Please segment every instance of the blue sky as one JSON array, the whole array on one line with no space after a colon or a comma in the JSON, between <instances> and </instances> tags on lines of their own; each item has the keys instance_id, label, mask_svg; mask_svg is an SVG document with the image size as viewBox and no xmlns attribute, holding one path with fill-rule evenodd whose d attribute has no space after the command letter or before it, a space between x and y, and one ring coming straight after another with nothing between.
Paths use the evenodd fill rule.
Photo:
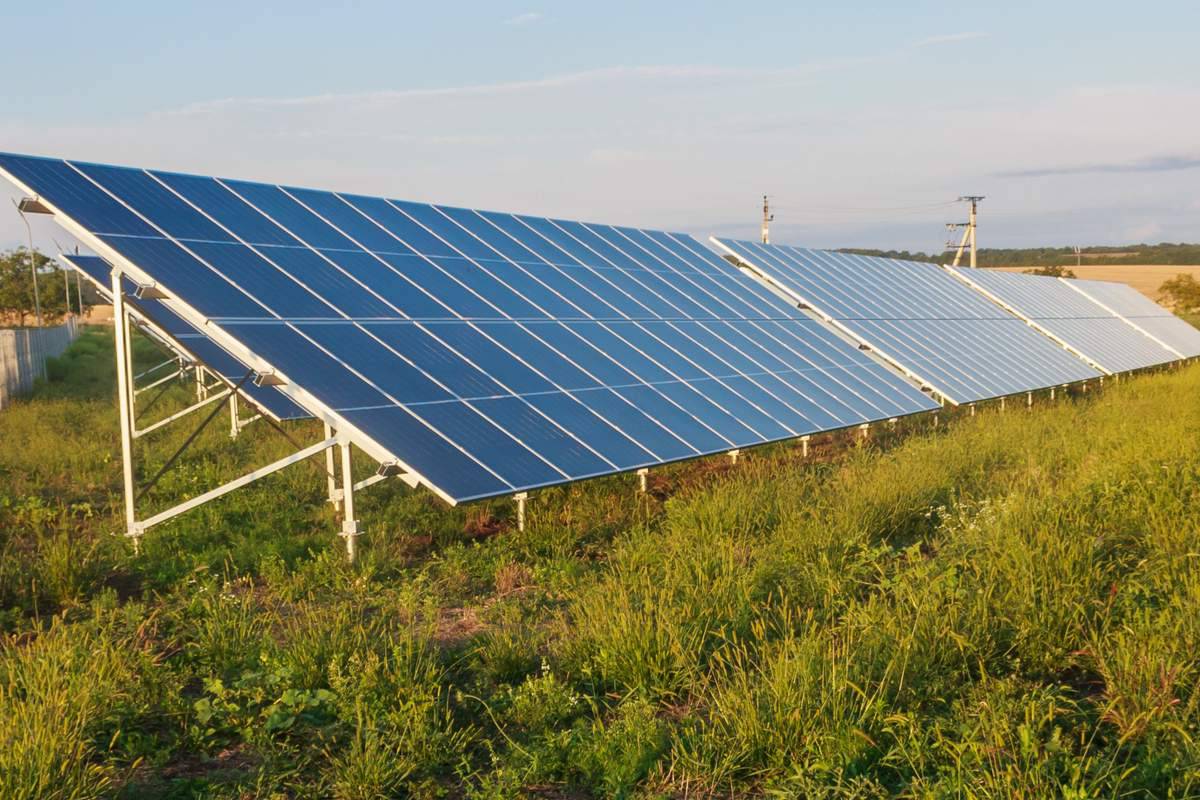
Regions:
<instances>
[{"instance_id":1,"label":"blue sky","mask_svg":"<svg viewBox=\"0 0 1200 800\"><path fill-rule=\"evenodd\" d=\"M6 44L0 54L0 149L199 172L489 208L736 236L756 236L759 195L771 193L777 208L775 240L815 246L858 245L933 250L946 239L942 223L964 213L948 202L965 192L988 195L981 211L980 245L1008 246L1200 239L1200 49L1200 3L995 3L720 3L243 3L24 3L5 10ZM0 211L0 245L13 245L25 235L16 213ZM38 227L39 246L49 249L56 230Z\"/></svg>"}]
</instances>

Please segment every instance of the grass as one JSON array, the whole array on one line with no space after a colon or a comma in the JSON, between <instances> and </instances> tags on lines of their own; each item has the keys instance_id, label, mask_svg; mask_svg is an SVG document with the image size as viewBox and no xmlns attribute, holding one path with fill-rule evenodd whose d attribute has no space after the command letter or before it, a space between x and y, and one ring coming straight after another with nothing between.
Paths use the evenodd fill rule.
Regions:
<instances>
[{"instance_id":1,"label":"grass","mask_svg":"<svg viewBox=\"0 0 1200 800\"><path fill-rule=\"evenodd\" d=\"M121 499L110 346L104 331L91 330L51 369L53 379L0 418L0 797L662 798L677 797L1200 797L1200 431L1200 367L1143 376L1050 404L954 417L934 431L921 419L861 446L818 445L809 461L790 445L752 451L735 468L717 459L655 470L645 497L628 475L538 493L530 502L528 530L515 531L511 502L448 509L428 494L382 483L356 497L365 529L358 565L345 564L319 467L296 466L150 532L139 555L119 536ZM234 443L217 424L145 502L156 509L289 452L283 437L256 422ZM189 420L144 447L138 462L144 480L191 430ZM152 415L187 404L181 386ZM300 423L291 430L311 442L320 429ZM153 364L153 347L137 342L139 362Z\"/></svg>"}]
</instances>

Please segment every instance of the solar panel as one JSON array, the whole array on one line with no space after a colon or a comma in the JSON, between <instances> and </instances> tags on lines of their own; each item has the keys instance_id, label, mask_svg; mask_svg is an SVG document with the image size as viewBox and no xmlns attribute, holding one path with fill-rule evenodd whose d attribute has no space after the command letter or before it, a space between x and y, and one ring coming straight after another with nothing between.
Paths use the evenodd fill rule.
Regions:
<instances>
[{"instance_id":1,"label":"solar panel","mask_svg":"<svg viewBox=\"0 0 1200 800\"><path fill-rule=\"evenodd\" d=\"M1064 279L1065 283L1125 320L1180 356L1187 358L1200 356L1200 330L1176 316L1127 284L1090 280Z\"/></svg>"},{"instance_id":2,"label":"solar panel","mask_svg":"<svg viewBox=\"0 0 1200 800\"><path fill-rule=\"evenodd\" d=\"M1089 362L1110 373L1118 373L1152 366L1175 360L1177 356L1144 334L1057 278L980 269L954 269L957 275L1080 354Z\"/></svg>"},{"instance_id":3,"label":"solar panel","mask_svg":"<svg viewBox=\"0 0 1200 800\"><path fill-rule=\"evenodd\" d=\"M202 364L230 385L238 384L251 368L231 355L223 348L182 317L170 309L162 300L144 298L130 301L134 317L149 323L155 336L164 340L162 344L172 350ZM277 421L312 418L311 416L277 389L270 387L260 387L246 381L239 391L259 408ZM60 259L80 272L106 298L111 298L111 266L100 257L81 255L62 255ZM137 286L125 277L124 283L127 296L132 297Z\"/></svg>"},{"instance_id":4,"label":"solar panel","mask_svg":"<svg viewBox=\"0 0 1200 800\"><path fill-rule=\"evenodd\" d=\"M937 406L914 386L777 297L686 235L461 209L229 180L0 154L0 168L22 189L41 198L65 226L106 258L178 299L173 306L245 363L277 372L284 393L382 462L394 462L451 503L490 497L924 411Z\"/></svg>"},{"instance_id":5,"label":"solar panel","mask_svg":"<svg viewBox=\"0 0 1200 800\"><path fill-rule=\"evenodd\" d=\"M1100 377L1099 373L936 265L753 242L712 239L718 245L793 300L821 314L956 405Z\"/></svg>"}]
</instances>

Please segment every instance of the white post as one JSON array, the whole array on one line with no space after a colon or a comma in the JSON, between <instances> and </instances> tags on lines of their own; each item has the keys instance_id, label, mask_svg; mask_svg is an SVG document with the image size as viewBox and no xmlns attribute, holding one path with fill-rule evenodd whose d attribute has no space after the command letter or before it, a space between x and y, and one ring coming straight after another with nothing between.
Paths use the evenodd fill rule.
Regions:
<instances>
[{"instance_id":1,"label":"white post","mask_svg":"<svg viewBox=\"0 0 1200 800\"><path fill-rule=\"evenodd\" d=\"M1032 392L1027 392L1027 408L1032 408L1033 403Z\"/></svg>"},{"instance_id":2,"label":"white post","mask_svg":"<svg viewBox=\"0 0 1200 800\"><path fill-rule=\"evenodd\" d=\"M339 495L335 470L335 462L333 449L330 448L325 451L325 458L328 494L328 502L334 505L335 509L340 510L341 499ZM325 422L324 427L324 434L323 438L327 440L333 437L333 430L329 424Z\"/></svg>"},{"instance_id":3,"label":"white post","mask_svg":"<svg viewBox=\"0 0 1200 800\"><path fill-rule=\"evenodd\" d=\"M735 449L727 452L728 457L729 456L732 465L736 465L740 454L740 449Z\"/></svg>"},{"instance_id":4,"label":"white post","mask_svg":"<svg viewBox=\"0 0 1200 800\"><path fill-rule=\"evenodd\" d=\"M240 427L239 422L239 414L238 397L236 391L231 394L229 399L230 417L230 438L235 440L238 436Z\"/></svg>"},{"instance_id":5,"label":"white post","mask_svg":"<svg viewBox=\"0 0 1200 800\"><path fill-rule=\"evenodd\" d=\"M126 310L126 320L119 326L123 333L125 344L128 392L130 406L131 420L136 418L136 398L133 357L131 330L132 323Z\"/></svg>"},{"instance_id":6,"label":"white post","mask_svg":"<svg viewBox=\"0 0 1200 800\"><path fill-rule=\"evenodd\" d=\"M859 426L859 438L864 441L868 439L870 426L869 423L864 423Z\"/></svg>"},{"instance_id":7,"label":"white post","mask_svg":"<svg viewBox=\"0 0 1200 800\"><path fill-rule=\"evenodd\" d=\"M1050 400L1053 400L1052 401L1056 399L1056 389L1053 387L1051 387L1050 392Z\"/></svg>"},{"instance_id":8,"label":"white post","mask_svg":"<svg viewBox=\"0 0 1200 800\"><path fill-rule=\"evenodd\" d=\"M969 405L970 411L970 416L973 417L976 415L976 407L974 403L973 403Z\"/></svg>"},{"instance_id":9,"label":"white post","mask_svg":"<svg viewBox=\"0 0 1200 800\"><path fill-rule=\"evenodd\" d=\"M526 502L528 495L525 491L514 495L514 499L517 505L517 522L519 531L524 531L526 523Z\"/></svg>"},{"instance_id":10,"label":"white post","mask_svg":"<svg viewBox=\"0 0 1200 800\"><path fill-rule=\"evenodd\" d=\"M937 412L933 412L933 428L937 428L939 425L939 415Z\"/></svg>"},{"instance_id":11,"label":"white post","mask_svg":"<svg viewBox=\"0 0 1200 800\"><path fill-rule=\"evenodd\" d=\"M125 535L132 537L135 551L139 548L140 533L136 528L135 491L133 471L133 428L131 399L129 339L126 334L128 315L123 296L122 275L118 270L112 270L112 293L114 309L114 334L123 472L123 481L125 500L126 530Z\"/></svg>"},{"instance_id":12,"label":"white post","mask_svg":"<svg viewBox=\"0 0 1200 800\"><path fill-rule=\"evenodd\" d=\"M802 457L807 458L809 454L809 446L810 436L804 436L800 438L802 450Z\"/></svg>"},{"instance_id":13,"label":"white post","mask_svg":"<svg viewBox=\"0 0 1200 800\"><path fill-rule=\"evenodd\" d=\"M637 475L639 480L639 492L644 494L647 490L648 470L647 468L642 468L637 471Z\"/></svg>"},{"instance_id":14,"label":"white post","mask_svg":"<svg viewBox=\"0 0 1200 800\"><path fill-rule=\"evenodd\" d=\"M1006 408L1006 398L1002 397L1000 399L1000 410L1003 412Z\"/></svg>"},{"instance_id":15,"label":"white post","mask_svg":"<svg viewBox=\"0 0 1200 800\"><path fill-rule=\"evenodd\" d=\"M342 491L343 516L342 535L345 539L348 560L354 562L356 558L356 540L360 533L359 524L355 517L353 497L354 484L352 472L351 457L351 446L348 441L340 443L343 486Z\"/></svg>"}]
</instances>

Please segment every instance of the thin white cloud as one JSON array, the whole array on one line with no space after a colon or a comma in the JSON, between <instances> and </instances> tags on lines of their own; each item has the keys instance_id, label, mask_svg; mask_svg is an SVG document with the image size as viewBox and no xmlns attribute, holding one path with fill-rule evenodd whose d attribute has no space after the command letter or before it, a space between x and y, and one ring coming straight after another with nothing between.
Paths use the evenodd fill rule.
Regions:
<instances>
[{"instance_id":1,"label":"thin white cloud","mask_svg":"<svg viewBox=\"0 0 1200 800\"><path fill-rule=\"evenodd\" d=\"M774 70L733 68L698 64L613 66L560 74L527 80L428 88L394 89L288 97L232 97L195 103L161 113L165 115L194 115L233 110L260 110L296 107L318 107L336 104L371 105L385 105L416 99L451 97L463 95L488 96L611 81L638 81L646 79L710 80L721 78L772 78L802 77L854 65L868 59L848 59Z\"/></svg>"},{"instance_id":2,"label":"thin white cloud","mask_svg":"<svg viewBox=\"0 0 1200 800\"><path fill-rule=\"evenodd\" d=\"M543 14L539 12L529 11L512 17L505 20L504 24L508 26L523 26L532 24L538 22L543 18Z\"/></svg>"},{"instance_id":3,"label":"thin white cloud","mask_svg":"<svg viewBox=\"0 0 1200 800\"><path fill-rule=\"evenodd\" d=\"M982 32L958 32L949 34L931 36L913 43L912 48L919 48L986 38L989 34Z\"/></svg>"}]
</instances>

